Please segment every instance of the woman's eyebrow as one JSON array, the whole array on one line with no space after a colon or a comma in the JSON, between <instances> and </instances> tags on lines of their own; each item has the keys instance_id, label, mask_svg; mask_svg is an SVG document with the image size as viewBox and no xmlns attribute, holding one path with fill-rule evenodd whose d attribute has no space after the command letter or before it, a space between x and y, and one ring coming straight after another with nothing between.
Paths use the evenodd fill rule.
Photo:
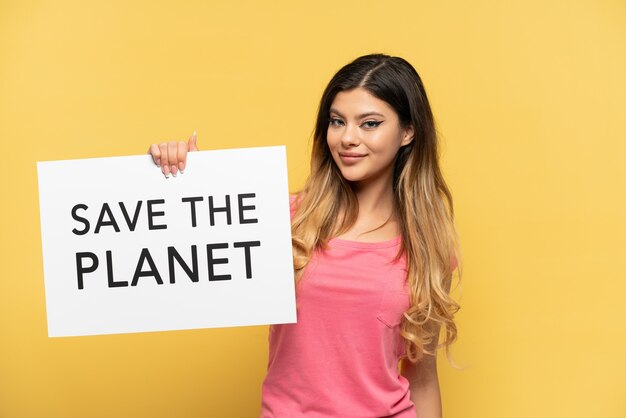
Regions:
<instances>
[{"instance_id":1,"label":"woman's eyebrow","mask_svg":"<svg viewBox=\"0 0 626 418\"><path fill-rule=\"evenodd\" d=\"M374 115L384 117L384 115L380 113L372 111L358 115L356 119L360 119L369 116ZM330 108L329 112L331 113L335 113L340 116L340 117L345 118L340 112L333 108Z\"/></svg>"}]
</instances>

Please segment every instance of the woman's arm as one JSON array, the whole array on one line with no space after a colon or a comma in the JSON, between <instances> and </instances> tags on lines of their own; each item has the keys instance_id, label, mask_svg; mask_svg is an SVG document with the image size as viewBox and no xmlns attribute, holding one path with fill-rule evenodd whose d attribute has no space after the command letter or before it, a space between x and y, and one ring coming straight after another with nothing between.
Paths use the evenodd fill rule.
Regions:
<instances>
[{"instance_id":1,"label":"woman's arm","mask_svg":"<svg viewBox=\"0 0 626 418\"><path fill-rule=\"evenodd\" d=\"M404 360L402 366L402 375L407 378L410 384L411 399L415 405L418 418L442 418L442 407L439 383L438 380L436 356L425 355L421 360L416 363L412 363L408 360ZM429 351L434 351L437 343L437 339L433 339L433 343L428 347Z\"/></svg>"},{"instance_id":2,"label":"woman's arm","mask_svg":"<svg viewBox=\"0 0 626 418\"><path fill-rule=\"evenodd\" d=\"M436 356L440 327L440 325L435 328L434 339L426 346L427 350L435 353L435 356L425 355L421 360L416 363L412 363L406 359L402 362L402 369L401 374L406 377L410 385L410 396L415 406L418 418L442 418L442 404L437 369L437 360ZM452 272L458 267L458 261L454 249L452 252ZM445 289L449 294L450 290L451 282L447 282Z\"/></svg>"}]
</instances>

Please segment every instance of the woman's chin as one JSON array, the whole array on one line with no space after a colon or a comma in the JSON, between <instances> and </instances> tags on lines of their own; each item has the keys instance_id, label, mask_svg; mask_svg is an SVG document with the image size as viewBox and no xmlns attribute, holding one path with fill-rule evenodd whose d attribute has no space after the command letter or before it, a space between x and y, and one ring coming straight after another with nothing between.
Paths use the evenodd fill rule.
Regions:
<instances>
[{"instance_id":1,"label":"woman's chin","mask_svg":"<svg viewBox=\"0 0 626 418\"><path fill-rule=\"evenodd\" d=\"M341 170L341 173L344 179L349 182L354 183L359 182L365 179L365 175L364 177L362 173L357 173L353 171L355 170Z\"/></svg>"}]
</instances>

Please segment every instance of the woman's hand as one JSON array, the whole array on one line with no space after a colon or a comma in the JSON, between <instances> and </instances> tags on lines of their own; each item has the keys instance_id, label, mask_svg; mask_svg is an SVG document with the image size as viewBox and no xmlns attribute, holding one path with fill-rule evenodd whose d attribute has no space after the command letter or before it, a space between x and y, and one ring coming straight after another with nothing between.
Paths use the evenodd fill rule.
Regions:
<instances>
[{"instance_id":1,"label":"woman's hand","mask_svg":"<svg viewBox=\"0 0 626 418\"><path fill-rule=\"evenodd\" d=\"M187 153L193 151L198 151L196 140L196 131L189 138L188 142L180 141L175 141L165 142L158 144L152 144L149 148L148 153L152 155L153 160L157 166L161 166L161 169L166 178L169 178L170 173L174 176L176 176L178 172L185 173Z\"/></svg>"}]
</instances>

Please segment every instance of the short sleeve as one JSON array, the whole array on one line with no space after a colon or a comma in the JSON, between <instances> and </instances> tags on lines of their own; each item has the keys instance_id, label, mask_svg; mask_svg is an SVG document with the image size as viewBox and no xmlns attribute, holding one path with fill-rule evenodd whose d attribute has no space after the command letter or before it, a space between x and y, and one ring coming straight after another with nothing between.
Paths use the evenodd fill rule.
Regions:
<instances>
[{"instance_id":1,"label":"short sleeve","mask_svg":"<svg viewBox=\"0 0 626 418\"><path fill-rule=\"evenodd\" d=\"M292 193L289 197L290 211L290 216L292 220L295 214L297 207L297 195L293 194Z\"/></svg>"}]
</instances>

